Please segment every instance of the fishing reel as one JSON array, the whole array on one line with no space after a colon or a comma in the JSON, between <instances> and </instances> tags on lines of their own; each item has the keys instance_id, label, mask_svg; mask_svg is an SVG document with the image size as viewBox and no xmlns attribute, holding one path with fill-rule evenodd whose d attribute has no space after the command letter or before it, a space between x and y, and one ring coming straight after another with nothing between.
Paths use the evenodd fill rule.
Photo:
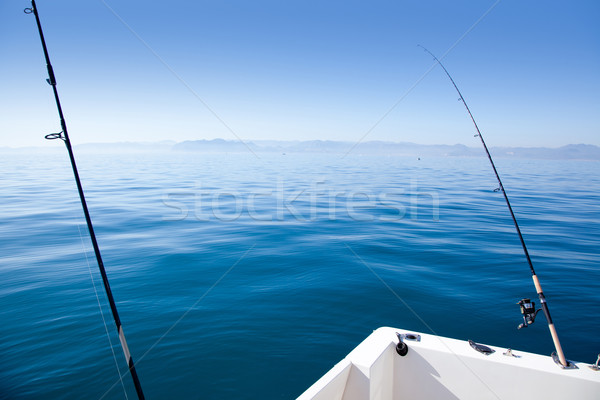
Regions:
<instances>
[{"instance_id":1,"label":"fishing reel","mask_svg":"<svg viewBox=\"0 0 600 400\"><path fill-rule=\"evenodd\" d=\"M535 303L530 300L529 297L521 300L517 303L520 307L521 313L522 313L524 322L518 326L518 329L525 328L529 325L533 324L538 313L541 309L535 310Z\"/></svg>"}]
</instances>

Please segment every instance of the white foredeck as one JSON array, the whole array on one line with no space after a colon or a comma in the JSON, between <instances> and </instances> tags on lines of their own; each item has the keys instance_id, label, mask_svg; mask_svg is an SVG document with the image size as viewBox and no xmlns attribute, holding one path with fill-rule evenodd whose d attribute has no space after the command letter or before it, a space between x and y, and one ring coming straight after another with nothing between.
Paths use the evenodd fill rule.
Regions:
<instances>
[{"instance_id":1,"label":"white foredeck","mask_svg":"<svg viewBox=\"0 0 600 400\"><path fill-rule=\"evenodd\" d=\"M575 363L577 369L562 369L550 357L519 351L513 351L514 357L504 355L507 349L490 346L496 352L488 356L477 352L465 341L385 327L379 328L298 398L298 400L334 400L465 399L481 400L489 399L600 399L600 371L594 371L584 363ZM407 355L403 357L397 354L395 348L398 341L396 333L415 333L421 336L421 341L405 341L409 348Z\"/></svg>"}]
</instances>

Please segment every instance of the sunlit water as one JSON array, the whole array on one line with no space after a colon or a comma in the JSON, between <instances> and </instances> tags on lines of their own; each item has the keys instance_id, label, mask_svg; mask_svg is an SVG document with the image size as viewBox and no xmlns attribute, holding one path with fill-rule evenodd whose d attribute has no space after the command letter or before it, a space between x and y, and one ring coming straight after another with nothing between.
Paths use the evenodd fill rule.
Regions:
<instances>
[{"instance_id":1,"label":"sunlit water","mask_svg":"<svg viewBox=\"0 0 600 400\"><path fill-rule=\"evenodd\" d=\"M510 217L486 158L413 158L280 154L204 154L174 153L136 154L80 154L77 159L108 275L146 398L294 399L378 326L393 326L549 355L553 347L543 315L529 329L516 330L521 318L516 302L523 297L536 297L528 268ZM1 302L0 382L1 398L62 398L115 399L135 397L102 286L65 151L42 154L8 153L2 155L0 296ZM596 162L496 160L540 278L568 359L593 362L599 352L600 234L600 164ZM95 291L98 295L111 339L106 334ZM111 349L111 342L124 380L121 384Z\"/></svg>"}]
</instances>

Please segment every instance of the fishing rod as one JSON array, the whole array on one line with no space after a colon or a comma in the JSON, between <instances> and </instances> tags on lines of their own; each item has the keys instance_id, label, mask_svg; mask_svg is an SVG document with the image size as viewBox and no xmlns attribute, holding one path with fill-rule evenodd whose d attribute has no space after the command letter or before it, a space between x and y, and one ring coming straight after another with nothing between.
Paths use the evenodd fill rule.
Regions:
<instances>
[{"instance_id":1,"label":"fishing rod","mask_svg":"<svg viewBox=\"0 0 600 400\"><path fill-rule=\"evenodd\" d=\"M546 317L558 359L554 361L559 362L562 368L570 368L572 363L567 361L563 352L556 329L552 320L548 307L539 279L536 274L527 248L518 223L500 177L483 137L475 120L463 96L452 77L442 63L436 56L423 46L418 45L431 55L436 62L440 65L452 83L459 95L459 99L465 107L474 125L480 140L486 153L498 182L499 186L495 191L501 191L503 195L514 224L532 275L533 282L540 300L542 309ZM533 323L539 310L535 311L535 304L528 299L524 299L519 302L524 321L518 328L520 329Z\"/></svg>"},{"instance_id":2,"label":"fishing rod","mask_svg":"<svg viewBox=\"0 0 600 400\"><path fill-rule=\"evenodd\" d=\"M104 286L121 344L128 366L129 371L133 380L139 400L145 399L142 389L131 354L130 354L124 334L121 322L109 283L96 238L93 227L76 164L63 113L56 85L56 80L49 56L42 29L40 20L35 2L35 0L31 0L31 7L24 10L25 14L34 14L36 20L46 62L48 74L47 82L52 87L60 120L62 131L58 133L51 133L44 137L49 140L60 139L65 143L69 156L84 214Z\"/></svg>"}]
</instances>

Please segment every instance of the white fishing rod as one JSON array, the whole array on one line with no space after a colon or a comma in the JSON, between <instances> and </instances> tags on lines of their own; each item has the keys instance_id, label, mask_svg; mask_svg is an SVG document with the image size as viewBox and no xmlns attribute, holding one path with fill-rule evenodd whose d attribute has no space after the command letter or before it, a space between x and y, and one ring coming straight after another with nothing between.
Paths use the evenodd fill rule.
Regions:
<instances>
[{"instance_id":1,"label":"white fishing rod","mask_svg":"<svg viewBox=\"0 0 600 400\"><path fill-rule=\"evenodd\" d=\"M112 293L95 234L76 165L72 148L56 85L56 80L49 56L44 37L39 16L36 7L35 0L31 0L32 7L24 10L26 14L34 14L36 20L46 62L49 77L47 80L48 84L52 87L59 116L62 132L49 134L44 137L47 139L60 139L65 143L69 156L83 210L94 250L106 293L122 347L128 366L129 371L132 377L139 400L145 399L135 367L133 359L129 351L125 338L121 322Z\"/></svg>"},{"instance_id":2,"label":"white fishing rod","mask_svg":"<svg viewBox=\"0 0 600 400\"><path fill-rule=\"evenodd\" d=\"M556 351L552 357L564 368L568 368L572 366L571 362L567 361L563 352L556 329L552 320L548 307L539 279L536 274L527 248L522 234L509 200L501 180L489 151L483 137L473 116L462 94L450 74L438 58L425 47L418 45L431 55L436 62L440 65L452 83L459 95L459 99L464 105L474 125L480 140L490 162L499 185L498 190L502 192L514 224L530 269L535 287L540 300L542 309L546 317L551 335ZM518 328L520 329L534 322L536 316L539 310L535 311L535 304L528 299L522 299L519 303L524 321Z\"/></svg>"}]
</instances>

